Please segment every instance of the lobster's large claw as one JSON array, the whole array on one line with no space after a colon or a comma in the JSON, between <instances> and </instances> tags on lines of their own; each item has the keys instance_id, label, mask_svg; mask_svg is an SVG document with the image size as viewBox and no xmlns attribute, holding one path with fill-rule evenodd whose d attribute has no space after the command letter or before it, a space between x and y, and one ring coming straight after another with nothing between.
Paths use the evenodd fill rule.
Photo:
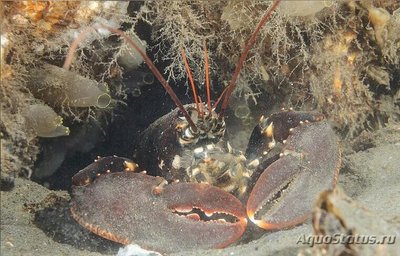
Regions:
<instances>
[{"instance_id":1,"label":"lobster's large claw","mask_svg":"<svg viewBox=\"0 0 400 256\"><path fill-rule=\"evenodd\" d=\"M247 213L250 219L259 226L265 229L280 229L296 225L306 220L310 215L312 206L314 201L321 191L332 188L336 184L340 163L340 152L337 137L327 122L323 122L305 123L295 128L291 129L291 133L287 139L281 155L280 159L271 164L261 175L254 187L249 197L247 204Z\"/></svg>"},{"instance_id":2,"label":"lobster's large claw","mask_svg":"<svg viewBox=\"0 0 400 256\"><path fill-rule=\"evenodd\" d=\"M91 183L84 186L74 186L71 210L72 215L79 223L93 232L105 238L124 244L135 243L145 248L163 252L181 251L196 248L219 248L227 246L240 238L246 227L247 223L245 210L239 200L220 189L206 184L186 183L167 184L163 178L150 176L141 173L129 172L111 172L98 177ZM113 159L104 159L105 165ZM102 158L93 165L101 164ZM90 172L90 165L86 171Z\"/></svg>"}]
</instances>

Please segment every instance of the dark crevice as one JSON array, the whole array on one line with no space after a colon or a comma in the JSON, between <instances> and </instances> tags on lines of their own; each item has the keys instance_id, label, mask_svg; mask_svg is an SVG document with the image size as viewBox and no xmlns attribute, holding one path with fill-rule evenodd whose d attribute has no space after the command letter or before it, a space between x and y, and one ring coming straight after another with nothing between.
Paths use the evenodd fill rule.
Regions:
<instances>
[{"instance_id":1,"label":"dark crevice","mask_svg":"<svg viewBox=\"0 0 400 256\"><path fill-rule=\"evenodd\" d=\"M192 216L198 216L200 221L218 221L222 219L229 223L235 223L239 221L238 218L230 214L226 213L219 212L215 212L210 215L210 214L207 215L204 211L199 208L192 208L192 210L188 212L182 212L175 209L174 208L173 213L178 214L176 215L187 217L191 219L196 219Z\"/></svg>"}]
</instances>

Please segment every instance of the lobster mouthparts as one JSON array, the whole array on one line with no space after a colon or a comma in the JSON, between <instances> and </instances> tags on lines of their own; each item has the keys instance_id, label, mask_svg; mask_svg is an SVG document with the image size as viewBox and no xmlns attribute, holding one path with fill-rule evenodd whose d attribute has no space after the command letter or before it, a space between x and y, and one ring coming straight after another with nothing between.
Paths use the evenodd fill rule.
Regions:
<instances>
[{"instance_id":1,"label":"lobster mouthparts","mask_svg":"<svg viewBox=\"0 0 400 256\"><path fill-rule=\"evenodd\" d=\"M74 186L71 213L78 223L100 236L123 244L136 243L144 248L164 252L182 251L197 248L221 248L227 246L240 238L245 230L247 225L246 213L240 201L230 194L210 185L193 183L178 183L166 185L164 178L149 176L144 174L131 172L118 172L103 174L86 186Z\"/></svg>"}]
</instances>

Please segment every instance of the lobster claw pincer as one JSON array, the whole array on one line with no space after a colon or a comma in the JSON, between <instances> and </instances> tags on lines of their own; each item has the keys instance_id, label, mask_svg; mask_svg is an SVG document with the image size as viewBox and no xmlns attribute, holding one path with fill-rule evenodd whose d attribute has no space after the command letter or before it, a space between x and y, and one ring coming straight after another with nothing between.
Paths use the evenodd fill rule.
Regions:
<instances>
[{"instance_id":1,"label":"lobster claw pincer","mask_svg":"<svg viewBox=\"0 0 400 256\"><path fill-rule=\"evenodd\" d=\"M310 215L313 203L321 191L333 188L337 180L340 164L340 151L337 137L332 129L326 121L319 121L323 119L317 119L313 120L291 125L293 128L287 129L288 138L282 137L277 141L282 141L284 145L279 159L274 162L267 167L260 176L248 198L247 205L247 212L249 219L257 225L265 229L278 229L290 227L304 222ZM296 112L293 111L289 112L281 112L284 118L289 113L295 117Z\"/></svg>"},{"instance_id":2,"label":"lobster claw pincer","mask_svg":"<svg viewBox=\"0 0 400 256\"><path fill-rule=\"evenodd\" d=\"M247 226L246 213L240 201L230 194L210 185L194 183L181 183L167 184L164 179L121 169L118 173L114 170L99 176L90 183L84 186L73 186L71 210L72 216L83 226L100 236L124 244L135 243L145 248L163 252L181 251L197 248L219 248L227 246L240 238ZM119 157L107 157L99 160L78 173L74 180L79 181L78 177L86 177L81 172L92 173L92 168L101 165L115 166L109 162L123 162Z\"/></svg>"}]
</instances>

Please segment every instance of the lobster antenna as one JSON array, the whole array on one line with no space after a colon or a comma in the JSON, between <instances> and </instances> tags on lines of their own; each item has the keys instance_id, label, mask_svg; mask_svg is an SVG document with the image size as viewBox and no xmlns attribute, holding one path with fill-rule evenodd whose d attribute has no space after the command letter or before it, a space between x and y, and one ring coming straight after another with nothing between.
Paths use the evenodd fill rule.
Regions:
<instances>
[{"instance_id":1,"label":"lobster antenna","mask_svg":"<svg viewBox=\"0 0 400 256\"><path fill-rule=\"evenodd\" d=\"M199 113L199 116L202 116L202 114L199 107L199 103L196 89L192 75L187 59L185 52L183 48L181 48L181 53L184 63L186 69L190 82L193 94L193 95L196 105L197 112Z\"/></svg>"},{"instance_id":2,"label":"lobster antenna","mask_svg":"<svg viewBox=\"0 0 400 256\"><path fill-rule=\"evenodd\" d=\"M212 107L212 109L215 109L221 100L222 98L225 94L228 88L229 87L225 87L223 91L220 96L219 96L217 100Z\"/></svg>"},{"instance_id":3,"label":"lobster antenna","mask_svg":"<svg viewBox=\"0 0 400 256\"><path fill-rule=\"evenodd\" d=\"M205 74L206 86L207 100L207 104L209 112L209 117L211 116L212 112L211 104L210 87L209 71L208 56L206 41L204 41L204 50L205 68Z\"/></svg>"},{"instance_id":4,"label":"lobster antenna","mask_svg":"<svg viewBox=\"0 0 400 256\"><path fill-rule=\"evenodd\" d=\"M153 73L177 106L183 114L194 132L197 132L197 128L195 124L188 113L175 93L151 60L135 43L135 42L122 31L106 25L102 24L98 24L99 26L104 28L122 37L127 41L129 45L135 49L141 56L142 57L149 68Z\"/></svg>"},{"instance_id":5,"label":"lobster antenna","mask_svg":"<svg viewBox=\"0 0 400 256\"><path fill-rule=\"evenodd\" d=\"M120 36L125 39L127 43L137 51L158 80L162 85L166 91L183 114L189 125L194 132L197 132L197 128L195 124L179 99L175 93L172 88L164 78L160 72L156 67L149 57L137 46L135 42L122 31L120 30L103 24L97 23L91 27L92 29L103 28L111 32ZM71 65L73 53L76 49L79 42L85 38L84 34L88 32L89 29L85 30L79 34L78 38L73 42L63 66L65 69L69 69L70 64Z\"/></svg>"},{"instance_id":6,"label":"lobster antenna","mask_svg":"<svg viewBox=\"0 0 400 256\"><path fill-rule=\"evenodd\" d=\"M75 53L77 48L81 41L85 39L87 36L89 31L93 31L96 32L96 30L92 27L88 27L86 28L80 32L76 39L74 40L69 48L68 52L66 56L63 66L64 69L69 70L73 60L74 54Z\"/></svg>"},{"instance_id":7,"label":"lobster antenna","mask_svg":"<svg viewBox=\"0 0 400 256\"><path fill-rule=\"evenodd\" d=\"M263 17L260 21L255 30L248 41L241 55L230 82L227 89L224 100L222 104L220 113L219 114L219 118L222 119L228 106L231 94L235 87L235 82L236 82L244 63L245 59L246 59L250 49L253 45L257 36L259 33L261 29L269 19L273 12L274 12L281 1L282 0L275 0L272 4L270 8Z\"/></svg>"}]
</instances>

